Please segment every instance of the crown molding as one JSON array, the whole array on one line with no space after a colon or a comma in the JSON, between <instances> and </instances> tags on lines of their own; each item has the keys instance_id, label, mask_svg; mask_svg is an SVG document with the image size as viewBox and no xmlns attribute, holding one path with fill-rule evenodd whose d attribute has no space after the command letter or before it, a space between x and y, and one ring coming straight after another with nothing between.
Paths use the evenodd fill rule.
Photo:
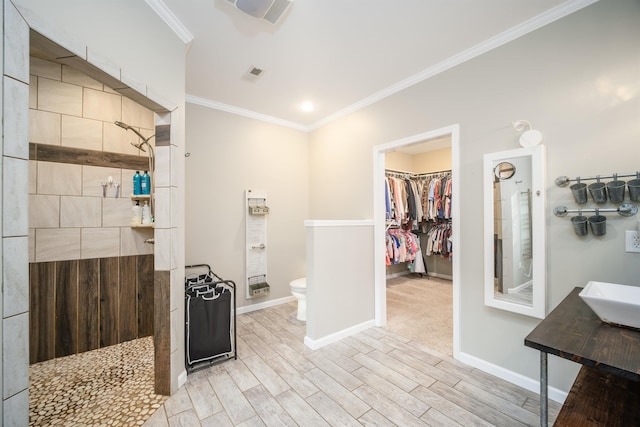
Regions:
<instances>
[{"instance_id":1,"label":"crown molding","mask_svg":"<svg viewBox=\"0 0 640 427\"><path fill-rule=\"evenodd\" d=\"M561 4L453 56L416 74L398 82L320 120L308 126L229 105L191 95L186 95L186 102L195 104L290 128L307 132L315 130L331 122L368 106L463 63L514 40L599 1L600 0L569 0ZM160 0L145 0L149 2L160 2Z\"/></svg>"},{"instance_id":2,"label":"crown molding","mask_svg":"<svg viewBox=\"0 0 640 427\"><path fill-rule=\"evenodd\" d=\"M189 103L198 105L213 109L219 110L246 117L289 128L305 132L309 132L310 128L307 126L275 117L230 105L191 95L187 94L185 97L185 101Z\"/></svg>"},{"instance_id":3,"label":"crown molding","mask_svg":"<svg viewBox=\"0 0 640 427\"><path fill-rule=\"evenodd\" d=\"M147 4L151 7L179 38L182 40L185 45L189 45L193 41L194 37L191 33L162 1L163 0L145 0Z\"/></svg>"},{"instance_id":4,"label":"crown molding","mask_svg":"<svg viewBox=\"0 0 640 427\"><path fill-rule=\"evenodd\" d=\"M309 126L310 130L315 130L339 118L354 112L430 78L514 40L599 1L600 0L569 0L497 35L486 40L443 61L418 73L388 87L365 98L316 122Z\"/></svg>"}]
</instances>

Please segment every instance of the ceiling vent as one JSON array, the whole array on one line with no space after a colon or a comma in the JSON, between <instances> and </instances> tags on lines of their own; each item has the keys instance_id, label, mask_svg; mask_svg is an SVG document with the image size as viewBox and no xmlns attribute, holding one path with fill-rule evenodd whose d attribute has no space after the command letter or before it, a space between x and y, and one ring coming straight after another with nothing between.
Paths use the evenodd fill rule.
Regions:
<instances>
[{"instance_id":1,"label":"ceiling vent","mask_svg":"<svg viewBox=\"0 0 640 427\"><path fill-rule=\"evenodd\" d=\"M273 24L275 24L290 5L293 0L227 0L235 5L240 10L254 17L265 20Z\"/></svg>"}]
</instances>

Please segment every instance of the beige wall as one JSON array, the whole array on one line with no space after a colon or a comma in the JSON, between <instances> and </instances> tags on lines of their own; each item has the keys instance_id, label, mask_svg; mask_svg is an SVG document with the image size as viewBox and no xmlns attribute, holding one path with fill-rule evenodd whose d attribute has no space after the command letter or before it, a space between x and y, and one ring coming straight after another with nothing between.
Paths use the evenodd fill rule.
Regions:
<instances>
[{"instance_id":1,"label":"beige wall","mask_svg":"<svg viewBox=\"0 0 640 427\"><path fill-rule=\"evenodd\" d=\"M414 166L416 173L427 173L447 170L451 170L452 166L452 155L451 148L446 148L417 154L413 158Z\"/></svg>"},{"instance_id":2,"label":"beige wall","mask_svg":"<svg viewBox=\"0 0 640 427\"><path fill-rule=\"evenodd\" d=\"M549 307L553 308L576 286L584 286L588 280L600 280L639 285L640 267L638 255L624 253L624 229L633 229L638 218L627 219L610 214L607 236L600 238L579 239L573 234L568 218L555 218L551 209L558 204L573 206L569 190L555 187L552 180L561 175L575 176L635 171L638 167L635 154L640 130L640 59L638 52L640 4L633 0L602 0L593 5L357 112L314 131L310 138L310 211L312 219L357 219L373 217L372 147L456 123L460 124L460 247L455 258L461 267L461 352L534 380L538 378L538 353L523 346L524 337L537 325L538 320L483 306L483 217L482 156L486 153L518 148L517 135L509 123L518 119L528 119L543 133L547 152L547 254ZM575 364L550 358L550 385L568 390L577 371Z\"/></svg>"},{"instance_id":3,"label":"beige wall","mask_svg":"<svg viewBox=\"0 0 640 427\"><path fill-rule=\"evenodd\" d=\"M187 104L187 150L191 155L187 158L186 177L188 184L186 192L186 231L187 235L186 264L209 264L218 275L236 282L238 289L237 303L240 307L290 296L289 281L305 275L305 233L303 221L308 219L308 153L306 133L191 104ZM269 297L245 299L245 193L247 189L266 191L270 211L267 217L267 281L272 288Z\"/></svg>"},{"instance_id":4,"label":"beige wall","mask_svg":"<svg viewBox=\"0 0 640 427\"><path fill-rule=\"evenodd\" d=\"M136 172L128 169L29 160L29 262L40 262L148 254L153 253L153 246L144 243L145 239L153 237L153 229L134 229L130 227L132 201L128 198L132 192L132 175ZM29 139L32 143L52 145L126 154L148 156L130 144L140 142L136 135L115 125L114 120L122 121L136 128L145 136L153 135L155 126L153 112L123 96L97 81L65 65L30 57ZM110 175L120 185L119 198L115 199L115 186L107 187L107 197L103 197L102 182L107 182Z\"/></svg>"}]
</instances>

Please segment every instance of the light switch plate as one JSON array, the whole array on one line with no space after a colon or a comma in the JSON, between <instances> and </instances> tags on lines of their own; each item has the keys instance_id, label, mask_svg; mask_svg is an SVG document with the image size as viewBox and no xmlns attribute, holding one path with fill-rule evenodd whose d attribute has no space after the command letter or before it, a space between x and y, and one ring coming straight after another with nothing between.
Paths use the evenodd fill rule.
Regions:
<instances>
[{"instance_id":1,"label":"light switch plate","mask_svg":"<svg viewBox=\"0 0 640 427\"><path fill-rule=\"evenodd\" d=\"M640 239L638 236L638 232L634 230L625 230L625 251L629 253L640 253Z\"/></svg>"}]
</instances>

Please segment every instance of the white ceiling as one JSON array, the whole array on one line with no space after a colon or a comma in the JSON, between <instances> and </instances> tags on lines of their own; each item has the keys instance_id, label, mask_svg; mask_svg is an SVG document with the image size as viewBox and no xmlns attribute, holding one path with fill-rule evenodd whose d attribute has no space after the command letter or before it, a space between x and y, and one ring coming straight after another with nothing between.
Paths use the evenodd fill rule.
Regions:
<instances>
[{"instance_id":1,"label":"white ceiling","mask_svg":"<svg viewBox=\"0 0 640 427\"><path fill-rule=\"evenodd\" d=\"M227 0L146 0L186 40L193 36L186 59L186 89L188 101L261 118L304 129L314 128L344 113L352 111L484 52L594 2L593 0L295 0L275 25L243 13ZM316 110L310 114L300 111L299 106L304 100L316 104ZM245 77L252 66L265 69L261 76L253 80Z\"/></svg>"}]
</instances>

